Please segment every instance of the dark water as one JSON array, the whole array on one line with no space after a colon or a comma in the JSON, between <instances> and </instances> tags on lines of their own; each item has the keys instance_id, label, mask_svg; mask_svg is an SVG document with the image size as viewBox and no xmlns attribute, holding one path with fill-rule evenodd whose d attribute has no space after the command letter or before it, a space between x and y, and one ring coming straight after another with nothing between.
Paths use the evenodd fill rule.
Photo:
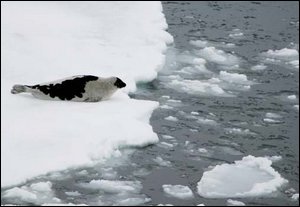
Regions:
<instances>
[{"instance_id":1,"label":"dark water","mask_svg":"<svg viewBox=\"0 0 300 207\"><path fill-rule=\"evenodd\" d=\"M134 98L159 101L161 105L170 105L172 109L157 108L152 115L150 122L160 139L159 144L137 149L125 149L122 153L129 151L128 156L122 156L122 160L113 158L105 163L95 167L61 172L58 176L45 176L29 181L26 185L39 181L45 181L50 180L56 197L64 203L99 205L101 200L103 204L112 205L118 205L119 196L79 187L77 183L88 182L94 179L108 178L122 180L139 180L142 185L142 191L128 196L139 199L152 198L143 205L169 204L178 205L197 205L201 203L208 205L226 205L227 199L209 199L201 197L197 192L197 184L208 167L223 163L231 163L247 155L260 156L282 156L281 160L273 163L272 167L290 182L280 189L276 196L270 197L241 198L237 199L248 205L299 205L299 201L292 201L289 195L284 191L293 187L299 193L299 111L292 106L300 103L289 101L285 97L294 93L299 98L299 69L294 69L281 64L271 64L265 63L267 69L259 71L250 70L251 67L261 63L260 53L272 49L279 49L299 46L299 2L171 2L167 1L162 4L169 27L168 32L174 36L174 44L166 54L166 64L156 80L150 83L140 83L138 93L130 95ZM220 48L227 52L232 52L241 59L239 66L244 69L240 72L246 75L249 80L256 82L250 90L238 91L235 97L221 97L210 95L189 94L168 86L168 77L187 65L177 60L181 54L194 54L196 48L190 44L190 40L205 40L217 45L223 42L236 44L233 48ZM185 200L169 197L165 195L161 186L165 184L180 184L190 187L194 194L194 198ZM200 116L213 120L216 124L200 124L188 116L192 112L197 112ZM270 112L282 115L280 122L275 124L263 122L265 115ZM9 200L1 197L1 204L33 204L29 201ZM252 132L243 134L228 133L227 128L238 128ZM242 38L230 38L229 34L235 29L239 29L244 34ZM76 197L66 196L65 191L78 191L81 195ZM207 68L215 73L219 70L216 65L208 63ZM179 121L173 122L164 119L169 116L175 116ZM208 154L200 154L197 148L204 148L208 150ZM192 74L194 79L203 78L203 74ZM159 157L168 162L164 164L155 161ZM174 136L171 140L165 139L163 135ZM168 102L168 99L179 100L182 102ZM173 145L172 147L160 143L166 142ZM104 168L109 171L105 178Z\"/></svg>"}]
</instances>

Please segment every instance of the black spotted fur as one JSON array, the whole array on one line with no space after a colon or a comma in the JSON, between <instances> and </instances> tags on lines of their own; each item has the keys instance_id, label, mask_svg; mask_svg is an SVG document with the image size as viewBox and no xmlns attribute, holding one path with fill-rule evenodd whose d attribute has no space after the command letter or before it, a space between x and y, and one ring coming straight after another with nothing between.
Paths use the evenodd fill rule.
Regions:
<instances>
[{"instance_id":1,"label":"black spotted fur","mask_svg":"<svg viewBox=\"0 0 300 207\"><path fill-rule=\"evenodd\" d=\"M70 100L76 97L82 98L85 91L84 89L86 85L87 82L92 81L98 80L98 77L89 75L81 77L79 77L73 78L75 79L66 80L60 83L54 84L45 85L41 85L27 86L27 87L35 89L38 89L45 94L48 95L53 98L57 97L62 100Z\"/></svg>"}]
</instances>

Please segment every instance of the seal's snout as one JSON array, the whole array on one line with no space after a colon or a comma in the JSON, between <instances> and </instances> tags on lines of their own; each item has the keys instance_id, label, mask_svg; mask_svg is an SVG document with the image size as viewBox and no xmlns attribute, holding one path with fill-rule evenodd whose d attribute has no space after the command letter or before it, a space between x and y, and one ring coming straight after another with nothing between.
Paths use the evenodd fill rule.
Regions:
<instances>
[{"instance_id":1,"label":"seal's snout","mask_svg":"<svg viewBox=\"0 0 300 207\"><path fill-rule=\"evenodd\" d=\"M126 82L125 84L121 79L117 78L114 84L117 88L122 88L126 86Z\"/></svg>"}]
</instances>

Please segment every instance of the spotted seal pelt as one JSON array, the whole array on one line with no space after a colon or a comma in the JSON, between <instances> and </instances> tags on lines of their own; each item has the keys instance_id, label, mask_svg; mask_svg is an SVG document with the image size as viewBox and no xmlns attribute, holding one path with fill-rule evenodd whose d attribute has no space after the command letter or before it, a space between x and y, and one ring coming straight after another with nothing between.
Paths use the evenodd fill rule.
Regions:
<instances>
[{"instance_id":1,"label":"spotted seal pelt","mask_svg":"<svg viewBox=\"0 0 300 207\"><path fill-rule=\"evenodd\" d=\"M30 93L35 97L40 99L53 100L81 101L84 102L95 102L107 99L118 89L127 86L122 80L117 77L102 78L90 75L83 75L81 76L75 76L55 81L31 86L27 85L14 85L11 91L12 94L16 94L24 92Z\"/></svg>"}]
</instances>

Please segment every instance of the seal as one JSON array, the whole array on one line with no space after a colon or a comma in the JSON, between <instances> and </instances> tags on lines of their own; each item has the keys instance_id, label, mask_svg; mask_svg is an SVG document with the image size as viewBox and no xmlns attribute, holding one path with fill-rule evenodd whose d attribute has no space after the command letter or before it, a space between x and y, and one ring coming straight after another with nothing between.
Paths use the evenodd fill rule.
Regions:
<instances>
[{"instance_id":1,"label":"seal","mask_svg":"<svg viewBox=\"0 0 300 207\"><path fill-rule=\"evenodd\" d=\"M49 100L77 101L86 102L96 102L110 98L113 94L118 89L125 87L126 85L122 80L117 77L102 78L100 77L89 75L81 75L79 76L74 76L46 83L29 86L30 85L14 85L11 91L12 94L16 94L25 92L30 93L35 97L40 99Z\"/></svg>"}]
</instances>

